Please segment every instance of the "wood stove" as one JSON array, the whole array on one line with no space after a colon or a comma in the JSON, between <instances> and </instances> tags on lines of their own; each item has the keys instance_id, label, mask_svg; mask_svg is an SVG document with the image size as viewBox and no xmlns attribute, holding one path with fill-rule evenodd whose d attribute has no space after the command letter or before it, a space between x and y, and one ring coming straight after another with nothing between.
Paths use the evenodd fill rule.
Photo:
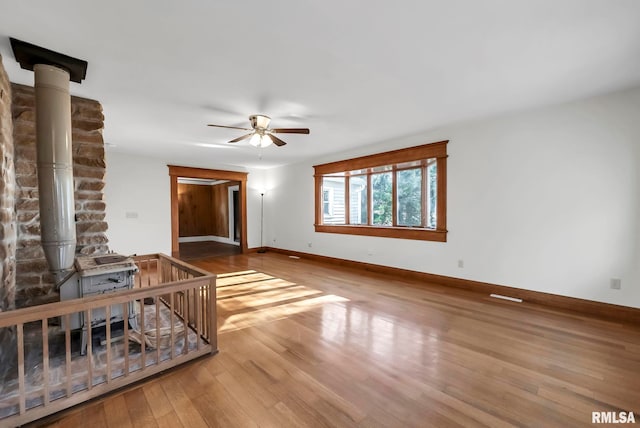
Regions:
<instances>
[{"instance_id":1,"label":"wood stove","mask_svg":"<svg viewBox=\"0 0 640 428\"><path fill-rule=\"evenodd\" d=\"M133 288L134 277L138 270L136 265L132 258L116 254L107 254L109 255L79 257L75 259L76 272L60 287L61 300L66 300L87 297L129 289ZM82 341L81 354L86 353L87 339L87 329L90 323L92 329L105 326L107 322L112 323L125 321L122 305L115 305L111 307L110 320L106 319L106 308L100 308L91 312L91 319L87 321L85 312L73 313L70 318L71 329L82 329ZM127 320L132 329L137 328L133 302L129 303Z\"/></svg>"}]
</instances>

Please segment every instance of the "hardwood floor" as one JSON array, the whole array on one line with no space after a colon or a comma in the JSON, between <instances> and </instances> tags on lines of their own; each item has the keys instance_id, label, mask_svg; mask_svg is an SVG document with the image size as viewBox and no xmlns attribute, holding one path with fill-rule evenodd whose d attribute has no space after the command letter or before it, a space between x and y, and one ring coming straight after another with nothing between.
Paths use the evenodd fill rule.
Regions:
<instances>
[{"instance_id":1,"label":"hardwood floor","mask_svg":"<svg viewBox=\"0 0 640 428\"><path fill-rule=\"evenodd\" d=\"M500 301L471 292L421 284L409 280L286 257L277 253L232 256L196 261L196 265L221 275L218 281L219 354L195 362L105 398L77 407L38 424L59 427L242 427L271 426L276 427L537 426L554 427L591 426L592 411L632 411L640 420L640 326L614 323L524 303Z\"/></svg>"},{"instance_id":2,"label":"hardwood floor","mask_svg":"<svg viewBox=\"0 0 640 428\"><path fill-rule=\"evenodd\" d=\"M241 248L237 245L223 243L212 241L203 241L199 242L179 243L179 253L177 256L182 260L191 262L194 260L215 257L219 257L235 255L241 253Z\"/></svg>"}]
</instances>

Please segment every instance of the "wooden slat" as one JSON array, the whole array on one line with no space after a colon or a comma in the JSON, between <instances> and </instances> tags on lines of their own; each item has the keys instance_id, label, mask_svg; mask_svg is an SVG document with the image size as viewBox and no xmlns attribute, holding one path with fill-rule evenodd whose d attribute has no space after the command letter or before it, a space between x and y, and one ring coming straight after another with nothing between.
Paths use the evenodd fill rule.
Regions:
<instances>
[{"instance_id":1,"label":"wooden slat","mask_svg":"<svg viewBox=\"0 0 640 428\"><path fill-rule=\"evenodd\" d=\"M112 369L111 360L111 306L107 305L105 308L105 313L106 323L105 327L106 345L106 361L107 365L106 372L106 382L109 383L111 382Z\"/></svg>"},{"instance_id":2,"label":"wooden slat","mask_svg":"<svg viewBox=\"0 0 640 428\"><path fill-rule=\"evenodd\" d=\"M71 335L70 314L64 315L65 337L65 362L66 384L66 395L68 399L73 394L72 387L71 364L71 356L72 352L71 343Z\"/></svg>"},{"instance_id":3,"label":"wooden slat","mask_svg":"<svg viewBox=\"0 0 640 428\"><path fill-rule=\"evenodd\" d=\"M42 321L42 356L43 378L43 400L44 406L48 406L50 401L49 382L50 384L49 367L49 340L48 319L44 318Z\"/></svg>"},{"instance_id":4,"label":"wooden slat","mask_svg":"<svg viewBox=\"0 0 640 428\"><path fill-rule=\"evenodd\" d=\"M188 291L190 290L185 290L182 297L183 299L183 317L184 335L184 339L183 354L187 354L189 350L188 331L189 333L189 306Z\"/></svg>"},{"instance_id":5,"label":"wooden slat","mask_svg":"<svg viewBox=\"0 0 640 428\"><path fill-rule=\"evenodd\" d=\"M199 300L198 298L200 293L198 287L197 289L192 290L194 303L193 307L194 313L194 323L195 323L194 327L196 335L196 350L200 349L199 342L200 344L200 333L199 310Z\"/></svg>"},{"instance_id":6,"label":"wooden slat","mask_svg":"<svg viewBox=\"0 0 640 428\"><path fill-rule=\"evenodd\" d=\"M212 347L214 351L218 350L217 318L217 303L216 301L217 297L216 284L215 279L211 279L208 286L209 292L208 309L207 313L209 318L209 328L210 334L208 338L209 343Z\"/></svg>"},{"instance_id":7,"label":"wooden slat","mask_svg":"<svg viewBox=\"0 0 640 428\"><path fill-rule=\"evenodd\" d=\"M86 317L85 319L86 335L87 344L86 351L87 371L88 379L87 388L90 392L93 386L93 355L92 344L93 340L92 335L92 310L90 307L85 313Z\"/></svg>"},{"instance_id":8,"label":"wooden slat","mask_svg":"<svg viewBox=\"0 0 640 428\"><path fill-rule=\"evenodd\" d=\"M151 286L151 274L150 265L150 261L151 260L147 259L146 264L147 282L146 286L149 287Z\"/></svg>"},{"instance_id":9,"label":"wooden slat","mask_svg":"<svg viewBox=\"0 0 640 428\"><path fill-rule=\"evenodd\" d=\"M24 344L24 328L23 324L17 324L17 341L18 371L19 393L19 412L21 416L25 413L26 401L25 371Z\"/></svg>"},{"instance_id":10,"label":"wooden slat","mask_svg":"<svg viewBox=\"0 0 640 428\"><path fill-rule=\"evenodd\" d=\"M146 367L146 351L145 328L145 310L144 299L140 299L138 303L139 303L140 311L139 328L141 333L141 338L140 342L141 348L141 371L144 371Z\"/></svg>"},{"instance_id":11,"label":"wooden slat","mask_svg":"<svg viewBox=\"0 0 640 428\"><path fill-rule=\"evenodd\" d=\"M130 305L129 303L123 303L122 308L124 321L123 325L124 329L124 377L128 376L130 371L129 356L129 342L130 338L129 327Z\"/></svg>"},{"instance_id":12,"label":"wooden slat","mask_svg":"<svg viewBox=\"0 0 640 428\"><path fill-rule=\"evenodd\" d=\"M175 293L171 292L169 301L170 311L170 323L171 345L170 358L172 361L175 357L175 330L174 319L175 315L174 298Z\"/></svg>"},{"instance_id":13,"label":"wooden slat","mask_svg":"<svg viewBox=\"0 0 640 428\"><path fill-rule=\"evenodd\" d=\"M160 299L156 297L155 302L155 313L156 335L156 364L160 364L160 308Z\"/></svg>"},{"instance_id":14,"label":"wooden slat","mask_svg":"<svg viewBox=\"0 0 640 428\"><path fill-rule=\"evenodd\" d=\"M199 289L200 305L202 309L201 312L201 325L202 333L201 333L204 337L208 337L208 322L206 318L207 305L206 304L206 295L208 288L207 286L204 286Z\"/></svg>"}]
</instances>

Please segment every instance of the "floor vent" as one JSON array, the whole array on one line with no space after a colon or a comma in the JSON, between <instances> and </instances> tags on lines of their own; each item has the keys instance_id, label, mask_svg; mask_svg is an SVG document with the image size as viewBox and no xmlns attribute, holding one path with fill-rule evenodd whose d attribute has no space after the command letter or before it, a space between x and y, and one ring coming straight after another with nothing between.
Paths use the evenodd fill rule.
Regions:
<instances>
[{"instance_id":1,"label":"floor vent","mask_svg":"<svg viewBox=\"0 0 640 428\"><path fill-rule=\"evenodd\" d=\"M522 299L518 298L511 297L497 294L490 294L490 297L506 300L515 302L522 303L523 301Z\"/></svg>"}]
</instances>

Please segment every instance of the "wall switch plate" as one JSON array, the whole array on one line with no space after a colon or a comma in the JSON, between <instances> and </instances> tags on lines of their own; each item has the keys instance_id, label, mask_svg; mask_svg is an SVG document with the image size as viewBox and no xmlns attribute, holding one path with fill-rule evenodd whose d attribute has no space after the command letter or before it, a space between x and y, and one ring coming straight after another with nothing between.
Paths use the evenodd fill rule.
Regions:
<instances>
[{"instance_id":1,"label":"wall switch plate","mask_svg":"<svg viewBox=\"0 0 640 428\"><path fill-rule=\"evenodd\" d=\"M621 279L619 278L611 278L610 283L610 287L611 289L620 290L621 288Z\"/></svg>"},{"instance_id":2,"label":"wall switch plate","mask_svg":"<svg viewBox=\"0 0 640 428\"><path fill-rule=\"evenodd\" d=\"M130 219L137 219L138 217L138 213L136 212L126 212L125 214L125 218Z\"/></svg>"}]
</instances>

